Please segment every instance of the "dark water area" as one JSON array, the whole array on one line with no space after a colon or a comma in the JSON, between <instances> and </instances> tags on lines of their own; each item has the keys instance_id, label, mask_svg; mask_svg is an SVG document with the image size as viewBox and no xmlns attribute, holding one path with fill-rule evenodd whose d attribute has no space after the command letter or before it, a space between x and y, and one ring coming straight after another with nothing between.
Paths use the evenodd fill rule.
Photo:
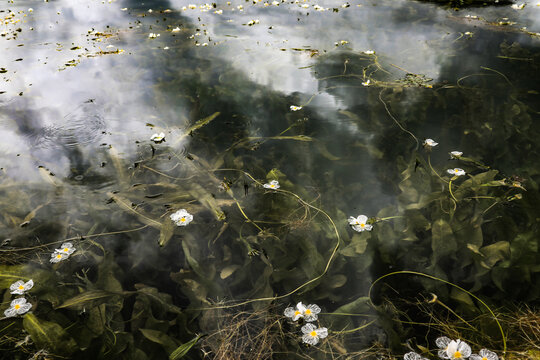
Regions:
<instances>
[{"instance_id":1,"label":"dark water area","mask_svg":"<svg viewBox=\"0 0 540 360\"><path fill-rule=\"evenodd\" d=\"M11 1L0 6L0 225L0 286L4 316L0 320L0 355L7 359L180 359L320 359L401 358L408 350L436 359L435 339L440 336L467 341L475 352L487 347L506 359L537 359L540 339L539 168L540 142L540 2L484 4L394 0L372 1L240 1L209 3L178 1ZM286 308L316 303L321 310L316 321L288 319ZM34 282L20 294L10 287L18 280ZM328 335L310 335L305 324L328 330ZM20 297L33 306L14 308Z\"/></svg>"}]
</instances>

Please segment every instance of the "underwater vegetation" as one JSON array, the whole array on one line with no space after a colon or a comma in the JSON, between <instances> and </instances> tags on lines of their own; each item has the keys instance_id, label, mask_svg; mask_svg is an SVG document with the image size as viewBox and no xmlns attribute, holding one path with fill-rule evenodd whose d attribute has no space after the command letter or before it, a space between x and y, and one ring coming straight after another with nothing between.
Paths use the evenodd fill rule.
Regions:
<instances>
[{"instance_id":1,"label":"underwater vegetation","mask_svg":"<svg viewBox=\"0 0 540 360\"><path fill-rule=\"evenodd\" d=\"M207 4L126 1L91 3L78 19L76 7L56 8L54 1L1 13L7 29L1 40L14 44L4 54L53 45L45 57L36 51L39 72L30 66L27 73L47 72L42 84L16 91L22 71L16 58L5 69L0 102L0 123L5 140L0 168L0 357L8 359L437 359L538 359L540 355L539 149L540 46L536 29L510 24L489 12L470 16L416 1L392 1L377 3L260 1ZM106 23L84 31L84 40L68 41L68 29L61 30L62 41L47 43L29 25L62 26L64 17L73 28L90 15L109 16L102 6L126 17L128 24ZM377 32L356 27L350 34L368 34L377 40L361 46L340 29L354 16L393 19ZM412 53L391 38L410 31L409 22L420 28L422 49ZM298 30L312 20L315 28L331 20L335 36ZM265 84L257 71L278 62ZM51 78L68 90L48 96ZM421 58L426 48L439 50L434 60ZM70 92L75 78L90 90ZM289 45L299 33L310 46ZM536 10L507 7L513 13ZM441 30L425 38L426 28ZM264 38L275 31L280 40ZM282 75L293 85L279 83Z\"/></svg>"}]
</instances>

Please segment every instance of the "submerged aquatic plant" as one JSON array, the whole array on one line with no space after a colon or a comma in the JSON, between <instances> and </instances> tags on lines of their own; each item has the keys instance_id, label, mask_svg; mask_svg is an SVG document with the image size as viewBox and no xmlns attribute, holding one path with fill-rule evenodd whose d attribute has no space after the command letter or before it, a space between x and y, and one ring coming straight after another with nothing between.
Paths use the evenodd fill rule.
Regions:
<instances>
[{"instance_id":1,"label":"submerged aquatic plant","mask_svg":"<svg viewBox=\"0 0 540 360\"><path fill-rule=\"evenodd\" d=\"M324 327L318 328L314 325L310 323L306 324L301 329L304 335L302 337L303 342L312 345L316 345L320 339L326 338L328 335L328 330Z\"/></svg>"},{"instance_id":2,"label":"submerged aquatic plant","mask_svg":"<svg viewBox=\"0 0 540 360\"><path fill-rule=\"evenodd\" d=\"M17 298L12 301L9 308L4 311L4 315L7 317L13 317L17 315L21 315L27 312L31 309L32 305L33 304L27 303L27 302L26 298L22 297L21 298Z\"/></svg>"},{"instance_id":3,"label":"submerged aquatic plant","mask_svg":"<svg viewBox=\"0 0 540 360\"><path fill-rule=\"evenodd\" d=\"M280 188L279 182L277 180L273 180L269 182L271 183L267 183L263 185L264 188L271 189L276 189Z\"/></svg>"},{"instance_id":4,"label":"submerged aquatic plant","mask_svg":"<svg viewBox=\"0 0 540 360\"><path fill-rule=\"evenodd\" d=\"M372 231L373 226L369 224L367 224L368 218L368 217L364 215L360 215L356 218L352 216L348 218L349 224L353 229L354 230L358 232L368 231Z\"/></svg>"},{"instance_id":5,"label":"submerged aquatic plant","mask_svg":"<svg viewBox=\"0 0 540 360\"><path fill-rule=\"evenodd\" d=\"M170 215L171 220L178 226L187 226L193 219L193 215L192 215L184 209L181 209Z\"/></svg>"},{"instance_id":6,"label":"submerged aquatic plant","mask_svg":"<svg viewBox=\"0 0 540 360\"><path fill-rule=\"evenodd\" d=\"M290 307L286 308L284 312L284 316L291 318L294 322L302 318L307 322L316 321L321 310L319 306L315 304L311 304L305 307L300 301L296 306L296 308Z\"/></svg>"},{"instance_id":7,"label":"submerged aquatic plant","mask_svg":"<svg viewBox=\"0 0 540 360\"><path fill-rule=\"evenodd\" d=\"M10 289L10 293L13 294L21 295L32 288L33 287L34 283L32 279L31 279L25 283L23 280L16 281L15 283L11 284Z\"/></svg>"}]
</instances>

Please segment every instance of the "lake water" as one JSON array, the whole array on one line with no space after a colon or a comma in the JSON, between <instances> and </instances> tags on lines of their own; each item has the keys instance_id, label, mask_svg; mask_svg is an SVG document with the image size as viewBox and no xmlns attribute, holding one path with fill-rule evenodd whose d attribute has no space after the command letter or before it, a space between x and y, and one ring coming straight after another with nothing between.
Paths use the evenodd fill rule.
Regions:
<instances>
[{"instance_id":1,"label":"lake water","mask_svg":"<svg viewBox=\"0 0 540 360\"><path fill-rule=\"evenodd\" d=\"M533 315L540 298L539 209L540 98L540 4L536 1L456 9L427 2L399 0L363 1L240 1L209 3L178 1L6 1L0 9L0 216L0 278L3 312L17 296L32 304L31 311L0 319L1 354L8 359L45 358L124 359L346 359L398 356L412 350L434 359L437 335L469 341L475 353L485 346L502 355L529 351L540 338L540 320L526 338L516 329L517 309L529 306ZM294 323L283 312L301 302L322 308L315 325L330 332L311 346L301 339L308 316ZM26 294L10 295L11 283L33 279L34 285ZM53 264L56 249L68 241L76 250ZM177 225L170 216L181 208L192 214ZM370 218L362 228L360 214ZM425 145L425 139L434 139L436 146ZM164 141L150 140L163 132ZM279 188L267 185L278 180Z\"/></svg>"}]
</instances>

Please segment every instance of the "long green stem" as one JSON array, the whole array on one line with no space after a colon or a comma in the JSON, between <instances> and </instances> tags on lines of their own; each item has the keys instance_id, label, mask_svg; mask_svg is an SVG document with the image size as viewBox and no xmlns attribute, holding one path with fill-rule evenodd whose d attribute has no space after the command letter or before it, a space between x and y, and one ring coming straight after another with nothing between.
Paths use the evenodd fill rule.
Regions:
<instances>
[{"instance_id":1,"label":"long green stem","mask_svg":"<svg viewBox=\"0 0 540 360\"><path fill-rule=\"evenodd\" d=\"M450 180L449 183L449 191L451 196L457 204L458 201L455 197L452 191L452 181L454 180Z\"/></svg>"}]
</instances>

